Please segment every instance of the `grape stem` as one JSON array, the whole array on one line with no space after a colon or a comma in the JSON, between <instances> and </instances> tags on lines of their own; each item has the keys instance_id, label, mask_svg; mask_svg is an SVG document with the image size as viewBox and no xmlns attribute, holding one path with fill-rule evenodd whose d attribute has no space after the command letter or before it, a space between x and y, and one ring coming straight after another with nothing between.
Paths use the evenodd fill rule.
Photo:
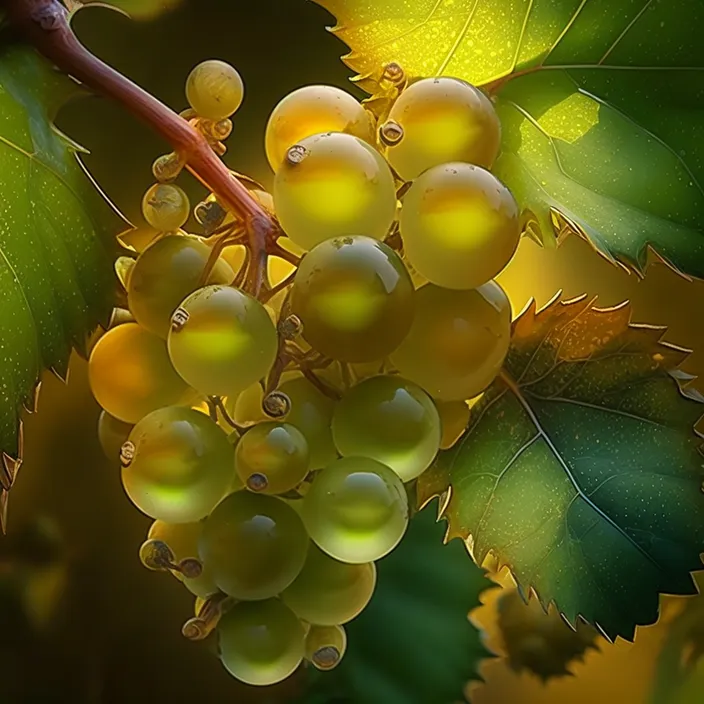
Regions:
<instances>
[{"instance_id":1,"label":"grape stem","mask_svg":"<svg viewBox=\"0 0 704 704\"><path fill-rule=\"evenodd\" d=\"M275 240L278 233L278 224L215 154L205 137L184 119L157 99L94 55L78 41L70 26L68 10L57 0L0 0L10 20L40 52L60 69L99 94L117 101L171 144L174 150L183 156L190 172L218 197L220 202L243 221L246 228L251 258L244 286L249 293L257 297L263 284L267 258L267 240Z\"/></svg>"}]
</instances>

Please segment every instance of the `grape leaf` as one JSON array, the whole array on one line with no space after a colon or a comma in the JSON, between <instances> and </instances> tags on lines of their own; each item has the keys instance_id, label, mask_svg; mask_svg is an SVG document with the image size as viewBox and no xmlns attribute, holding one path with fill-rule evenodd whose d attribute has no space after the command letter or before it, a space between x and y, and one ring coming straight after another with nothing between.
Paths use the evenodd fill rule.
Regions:
<instances>
[{"instance_id":1,"label":"grape leaf","mask_svg":"<svg viewBox=\"0 0 704 704\"><path fill-rule=\"evenodd\" d=\"M701 437L693 428L701 415L703 398L685 384L690 378L676 368L689 353L661 341L663 328L631 324L629 304L602 310L585 297L566 302L555 300L538 313L533 302L514 323L513 340L503 371L472 411L469 427L460 441L417 481L420 501L451 488L445 515L450 523L449 535L467 538L479 564L491 550L501 562L509 565L523 589L534 588L544 605L552 601L573 625L580 614L610 638L632 638L636 624L652 624L658 617L658 594L696 594L691 572L703 567L699 556L704 550L704 506Z\"/></svg>"},{"instance_id":2,"label":"grape leaf","mask_svg":"<svg viewBox=\"0 0 704 704\"><path fill-rule=\"evenodd\" d=\"M43 369L50 369L65 377L72 346L84 351L88 335L108 313L112 281L110 260L105 245L109 229L117 227L118 219L83 170L76 156L77 147L54 129L51 120L61 104L80 91L77 85L51 68L33 50L15 45L0 47L0 447L5 471L0 473L2 488L8 489L18 464L10 459L21 457L20 414L23 406L33 408L35 388Z\"/></svg>"},{"instance_id":3,"label":"grape leaf","mask_svg":"<svg viewBox=\"0 0 704 704\"><path fill-rule=\"evenodd\" d=\"M374 596L365 610L354 620L345 626L348 636L347 653L335 671L314 676L312 691L306 695L306 704L332 702L344 704L449 704L463 699L463 689L468 681L479 679L478 668L480 661L491 656L482 643L480 633L467 617L469 611L480 605L480 593L494 585L470 559L461 540L443 544L446 521L437 522L437 506L434 502L412 517L406 536L394 551L377 563L378 580Z\"/></svg>"},{"instance_id":4,"label":"grape leaf","mask_svg":"<svg viewBox=\"0 0 704 704\"><path fill-rule=\"evenodd\" d=\"M82 6L97 5L110 6L122 11L134 19L141 20L152 20L165 13L172 10L182 3L184 0L63 0L70 10L78 9Z\"/></svg>"},{"instance_id":5,"label":"grape leaf","mask_svg":"<svg viewBox=\"0 0 704 704\"><path fill-rule=\"evenodd\" d=\"M704 20L704 4L697 0L413 0L315 0L336 15L339 25L332 30L353 49L345 61L361 75L360 84L373 94L385 63L398 61L411 79L443 74L464 78L495 95L504 133L503 151L493 170L515 194L521 206L534 215L546 242L555 237L555 213L563 215L574 231L588 239L606 258L642 273L651 247L680 272L704 277L704 44L699 37Z\"/></svg>"}]
</instances>

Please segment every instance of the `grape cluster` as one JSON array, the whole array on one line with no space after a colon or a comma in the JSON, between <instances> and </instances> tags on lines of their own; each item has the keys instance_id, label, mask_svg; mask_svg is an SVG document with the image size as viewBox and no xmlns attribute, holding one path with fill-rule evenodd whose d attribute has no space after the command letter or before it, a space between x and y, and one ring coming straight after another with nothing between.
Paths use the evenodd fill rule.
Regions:
<instances>
[{"instance_id":1,"label":"grape cluster","mask_svg":"<svg viewBox=\"0 0 704 704\"><path fill-rule=\"evenodd\" d=\"M408 488L432 463L439 449L452 446L468 422L470 401L482 393L500 371L510 340L511 311L507 296L493 279L510 260L521 236L518 208L511 194L489 171L499 151L500 125L490 100L468 83L448 76L407 83L399 66L387 70L390 100L374 111L337 87L311 86L293 92L274 109L266 129L266 153L274 173L272 195L250 179L240 177L254 199L279 227L267 246L268 262L261 291L246 285L253 262L247 247L247 224L210 194L192 210L202 235L182 231L192 212L186 193L174 184L187 159L176 153L157 158L153 170L157 182L144 196L142 213L154 232L151 243L118 266L128 308L94 346L89 363L90 384L103 410L98 434L108 456L120 460L124 490L135 505L154 521L139 556L147 568L172 572L197 598L195 615L182 627L185 636L198 640L217 630L221 661L232 675L248 684L265 685L285 679L305 660L323 671L337 666L347 646L343 625L359 614L373 596L376 579L375 564L403 539L409 519ZM244 89L237 71L219 60L198 65L188 78L186 93L191 107L182 114L221 155Z\"/></svg>"}]
</instances>

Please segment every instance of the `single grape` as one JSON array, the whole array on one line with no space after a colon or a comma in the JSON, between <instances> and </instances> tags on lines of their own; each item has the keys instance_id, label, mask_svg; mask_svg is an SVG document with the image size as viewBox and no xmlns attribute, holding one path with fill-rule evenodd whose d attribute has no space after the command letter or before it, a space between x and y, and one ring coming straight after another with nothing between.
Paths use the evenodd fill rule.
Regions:
<instances>
[{"instance_id":1,"label":"single grape","mask_svg":"<svg viewBox=\"0 0 704 704\"><path fill-rule=\"evenodd\" d=\"M388 120L381 128L382 139L386 131L398 132L401 136L388 146L387 155L389 162L402 179L411 181L430 168L450 162L466 162L490 169L499 153L501 138L501 125L493 105L483 92L463 80L449 77L422 79L408 87L395 102L389 113Z\"/></svg>"},{"instance_id":2,"label":"single grape","mask_svg":"<svg viewBox=\"0 0 704 704\"><path fill-rule=\"evenodd\" d=\"M336 407L333 419L332 431L336 446L342 456L370 457L393 469L404 482L414 479L428 468L437 454L441 437L441 427L439 414L431 398L418 386L402 378L394 376L375 376L359 383L344 395Z\"/></svg>"},{"instance_id":3,"label":"single grape","mask_svg":"<svg viewBox=\"0 0 704 704\"><path fill-rule=\"evenodd\" d=\"M284 232L298 245L307 250L330 238L361 234L381 240L386 236L395 216L397 201L393 176L382 156L370 146L356 137L341 133L327 133L304 138L290 149L275 176L274 189L274 201L277 215Z\"/></svg>"},{"instance_id":4,"label":"single grape","mask_svg":"<svg viewBox=\"0 0 704 704\"><path fill-rule=\"evenodd\" d=\"M358 615L370 601L376 585L376 568L373 562L357 564L347 564L334 559L313 544L310 548L302 571L293 583L282 593L281 598L302 620L312 624L329 626L347 623Z\"/></svg>"},{"instance_id":5,"label":"single grape","mask_svg":"<svg viewBox=\"0 0 704 704\"><path fill-rule=\"evenodd\" d=\"M300 431L291 424L269 421L254 426L244 434L237 445L236 452L236 469L239 477L250 490L266 494L282 494L296 487L307 475L310 461L307 441Z\"/></svg>"},{"instance_id":6,"label":"single grape","mask_svg":"<svg viewBox=\"0 0 704 704\"><path fill-rule=\"evenodd\" d=\"M250 427L256 424L270 419L263 410L262 403L264 395L262 385L257 382L249 386L239 394L228 396L225 401L225 406L228 413L237 425L245 427Z\"/></svg>"},{"instance_id":7,"label":"single grape","mask_svg":"<svg viewBox=\"0 0 704 704\"><path fill-rule=\"evenodd\" d=\"M226 396L236 394L267 375L277 355L278 339L275 327L262 304L240 290L230 287L212 285L203 288L190 295L174 313L168 337L168 349L174 367L185 380L204 395Z\"/></svg>"},{"instance_id":8,"label":"single grape","mask_svg":"<svg viewBox=\"0 0 704 704\"><path fill-rule=\"evenodd\" d=\"M158 231L167 232L178 231L188 219L190 212L190 204L187 196L183 190L174 184L155 184L146 191L142 203L142 212L147 222Z\"/></svg>"},{"instance_id":9,"label":"single grape","mask_svg":"<svg viewBox=\"0 0 704 704\"><path fill-rule=\"evenodd\" d=\"M408 333L412 322L414 309L414 290L411 280L398 255L386 245L368 237L357 236L340 238L323 242L303 258L296 275L290 299L292 312L302 321L303 337L312 347L326 356L347 361L362 362L377 360L393 351Z\"/></svg>"},{"instance_id":10,"label":"single grape","mask_svg":"<svg viewBox=\"0 0 704 704\"><path fill-rule=\"evenodd\" d=\"M188 77L186 85L186 95L189 104L198 115L209 120L219 121L229 117L237 111L244 99L244 84L239 74L234 67L220 60L207 60L194 67Z\"/></svg>"},{"instance_id":11,"label":"single grape","mask_svg":"<svg viewBox=\"0 0 704 704\"><path fill-rule=\"evenodd\" d=\"M302 433L308 444L310 455L310 470L320 469L336 459L337 453L332 437L331 425L335 401L324 394L303 376L285 381L279 386L279 390L288 396L291 402L291 409L285 417L286 423L294 426Z\"/></svg>"},{"instance_id":12,"label":"single grape","mask_svg":"<svg viewBox=\"0 0 704 704\"><path fill-rule=\"evenodd\" d=\"M334 462L320 472L315 478L310 489L303 499L302 517L311 539L324 551L337 560L355 564L374 561L389 553L399 543L405 532L408 522L408 499L401 480L390 468L371 458L347 457Z\"/></svg>"},{"instance_id":13,"label":"single grape","mask_svg":"<svg viewBox=\"0 0 704 704\"><path fill-rule=\"evenodd\" d=\"M511 334L511 310L508 298L501 287L493 281L473 290L449 290L429 284L416 291L416 313L410 333L391 356L391 360L402 376L418 384L432 396L443 401L461 401L472 398L484 390L495 378L500 370L509 347Z\"/></svg>"},{"instance_id":14,"label":"single grape","mask_svg":"<svg viewBox=\"0 0 704 704\"><path fill-rule=\"evenodd\" d=\"M179 235L167 235L157 240L141 253L131 273L127 289L129 307L138 322L145 328L163 338L167 337L173 313L183 300L206 282L201 281L211 250L205 243L194 237ZM226 262L219 258L206 280L210 284L230 284L234 277L234 272Z\"/></svg>"},{"instance_id":15,"label":"single grape","mask_svg":"<svg viewBox=\"0 0 704 704\"><path fill-rule=\"evenodd\" d=\"M470 408L466 401L462 400L456 401L441 401L436 403L441 422L442 434L440 444L440 448L445 450L452 448L462 435L468 426L470 417Z\"/></svg>"},{"instance_id":16,"label":"single grape","mask_svg":"<svg viewBox=\"0 0 704 704\"><path fill-rule=\"evenodd\" d=\"M123 485L132 502L148 516L171 523L187 523L197 521L208 515L229 489L234 471L234 450L224 432L208 417L190 408L172 406L160 409L149 414L135 426L122 450L123 467L122 474Z\"/></svg>"},{"instance_id":17,"label":"single grape","mask_svg":"<svg viewBox=\"0 0 704 704\"><path fill-rule=\"evenodd\" d=\"M112 416L103 410L99 416L98 427L98 435L101 446L106 457L115 463L119 463L120 453L121 447L128 438L130 432L134 424L126 423Z\"/></svg>"},{"instance_id":18,"label":"single grape","mask_svg":"<svg viewBox=\"0 0 704 704\"><path fill-rule=\"evenodd\" d=\"M217 586L227 594L237 599L250 600L268 599L278 594L290 585L300 572L305 561L309 541L301 519L294 509L278 498L244 491L231 494L220 503L206 520L199 547L199 554L203 562L212 572Z\"/></svg>"},{"instance_id":19,"label":"single grape","mask_svg":"<svg viewBox=\"0 0 704 704\"><path fill-rule=\"evenodd\" d=\"M318 134L332 132L342 132L355 136L370 144L374 144L374 134L371 116L353 96L339 88L327 85L310 85L294 91L281 100L272 112L266 128L265 143L268 160L273 170L277 171L285 158L287 150L305 138Z\"/></svg>"},{"instance_id":20,"label":"single grape","mask_svg":"<svg viewBox=\"0 0 704 704\"><path fill-rule=\"evenodd\" d=\"M446 288L463 289L475 288L487 282L499 273L509 262L516 250L520 239L519 209L510 191L489 172L479 167L461 163L452 163L433 168L421 175L413 184L404 197L400 220L400 228L405 254L416 271L431 282Z\"/></svg>"},{"instance_id":21,"label":"single grape","mask_svg":"<svg viewBox=\"0 0 704 704\"><path fill-rule=\"evenodd\" d=\"M157 520L152 525L148 534L148 539L162 541L170 548L176 563L186 560L199 560L198 549L199 540L202 533L204 524L202 521L176 524ZM174 576L184 583L187 589L196 596L204 598L218 591L211 572L206 566L202 565L202 571L199 577L193 578L186 578L181 572L173 571Z\"/></svg>"},{"instance_id":22,"label":"single grape","mask_svg":"<svg viewBox=\"0 0 704 704\"><path fill-rule=\"evenodd\" d=\"M338 625L323 626L313 625L307 633L305 643L305 658L319 670L326 671L334 669L339 663L346 652L347 640L345 629Z\"/></svg>"},{"instance_id":23,"label":"single grape","mask_svg":"<svg viewBox=\"0 0 704 704\"><path fill-rule=\"evenodd\" d=\"M231 675L247 684L263 686L274 684L285 679L296 670L301 663L305 652L305 628L290 609L277 599L270 599L263 601L237 603L222 616L217 628L222 663Z\"/></svg>"},{"instance_id":24,"label":"single grape","mask_svg":"<svg viewBox=\"0 0 704 704\"><path fill-rule=\"evenodd\" d=\"M135 423L152 411L165 406L188 402L193 399L194 393L175 371L169 359L165 342L135 323L125 323L110 330L98 340L90 355L88 370L90 386L94 396L103 409L116 418L127 423Z\"/></svg>"}]
</instances>

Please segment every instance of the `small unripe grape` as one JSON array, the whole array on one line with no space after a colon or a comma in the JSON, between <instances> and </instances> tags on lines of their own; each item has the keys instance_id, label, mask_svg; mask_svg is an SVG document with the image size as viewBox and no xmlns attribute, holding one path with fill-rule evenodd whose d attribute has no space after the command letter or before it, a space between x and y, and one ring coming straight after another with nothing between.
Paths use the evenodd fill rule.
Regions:
<instances>
[{"instance_id":1,"label":"small unripe grape","mask_svg":"<svg viewBox=\"0 0 704 704\"><path fill-rule=\"evenodd\" d=\"M234 277L234 272L226 262L219 258L206 281L201 280L211 252L210 248L197 238L180 235L169 235L159 239L142 252L133 267L127 288L129 306L138 323L147 329L163 338L167 337L173 313L183 300L203 284L230 284Z\"/></svg>"},{"instance_id":2,"label":"small unripe grape","mask_svg":"<svg viewBox=\"0 0 704 704\"><path fill-rule=\"evenodd\" d=\"M98 427L98 435L101 446L106 457L116 464L119 463L121 447L128 438L129 434L133 428L133 424L126 423L112 416L103 410L99 416Z\"/></svg>"},{"instance_id":3,"label":"small unripe grape","mask_svg":"<svg viewBox=\"0 0 704 704\"><path fill-rule=\"evenodd\" d=\"M291 148L276 174L274 185L274 199L277 216L284 231L296 244L307 250L330 238L361 234L380 240L386 236L395 217L397 200L393 176L382 156L370 146L356 137L341 133L327 133L304 138Z\"/></svg>"},{"instance_id":4,"label":"small unripe grape","mask_svg":"<svg viewBox=\"0 0 704 704\"><path fill-rule=\"evenodd\" d=\"M305 650L305 631L302 624L289 608L278 599L269 599L264 601L237 603L223 615L217 627L221 660L226 669L236 678L248 684L262 686L271 685L286 679L301 664Z\"/></svg>"},{"instance_id":5,"label":"small unripe grape","mask_svg":"<svg viewBox=\"0 0 704 704\"><path fill-rule=\"evenodd\" d=\"M165 406L187 403L194 397L194 393L175 371L169 359L165 341L134 323L125 323L110 330L98 340L90 356L88 370L91 389L96 400L109 414L126 423L135 423L151 412Z\"/></svg>"},{"instance_id":6,"label":"small unripe grape","mask_svg":"<svg viewBox=\"0 0 704 704\"><path fill-rule=\"evenodd\" d=\"M387 157L391 165L404 180L411 181L430 168L450 162L465 162L489 169L498 155L501 138L501 128L499 119L491 102L479 89L460 79L449 77L422 79L408 87L395 102L390 111L387 123L380 128L383 135L386 126L393 126L400 134L388 148Z\"/></svg>"},{"instance_id":7,"label":"small unripe grape","mask_svg":"<svg viewBox=\"0 0 704 704\"><path fill-rule=\"evenodd\" d=\"M408 500L402 481L390 468L370 458L348 457L332 463L317 475L303 501L302 516L311 539L325 552L340 561L356 564L374 561L389 553L399 543L405 532L408 522Z\"/></svg>"},{"instance_id":8,"label":"small unripe grape","mask_svg":"<svg viewBox=\"0 0 704 704\"><path fill-rule=\"evenodd\" d=\"M142 201L142 212L148 223L158 231L167 232L174 232L179 230L188 219L190 212L190 204L187 196L183 190L174 184L159 184L154 185L147 190Z\"/></svg>"},{"instance_id":9,"label":"small unripe grape","mask_svg":"<svg viewBox=\"0 0 704 704\"><path fill-rule=\"evenodd\" d=\"M281 100L274 109L267 124L265 141L268 160L273 170L278 170L284 160L288 149L306 137L329 132L341 132L355 136L372 145L374 136L371 116L352 95L336 87L325 85L309 85L294 91Z\"/></svg>"},{"instance_id":10,"label":"small unripe grape","mask_svg":"<svg viewBox=\"0 0 704 704\"><path fill-rule=\"evenodd\" d=\"M375 376L359 383L344 395L336 407L333 420L333 438L338 449L343 456L371 457L394 470L404 482L414 479L428 468L437 454L441 437L441 427L439 414L431 398L418 386L400 377L384 376Z\"/></svg>"},{"instance_id":11,"label":"small unripe grape","mask_svg":"<svg viewBox=\"0 0 704 704\"><path fill-rule=\"evenodd\" d=\"M244 99L244 84L239 74L234 67L220 60L208 60L197 65L189 74L186 85L186 95L190 105L200 117L215 121L219 121L229 117L237 111Z\"/></svg>"},{"instance_id":12,"label":"small unripe grape","mask_svg":"<svg viewBox=\"0 0 704 704\"><path fill-rule=\"evenodd\" d=\"M415 181L404 197L400 220L400 229L406 257L417 272L431 282L444 288L465 289L475 288L494 278L509 262L518 247L521 232L518 207L509 190L489 172L481 168L462 163L452 163L436 167L425 172Z\"/></svg>"},{"instance_id":13,"label":"small unripe grape","mask_svg":"<svg viewBox=\"0 0 704 704\"><path fill-rule=\"evenodd\" d=\"M294 509L276 497L241 491L230 495L220 503L206 520L199 547L199 554L204 565L211 569L217 586L225 593L237 599L250 600L266 599L277 595L287 588L299 574L305 561L309 541L301 519Z\"/></svg>"},{"instance_id":14,"label":"small unripe grape","mask_svg":"<svg viewBox=\"0 0 704 704\"><path fill-rule=\"evenodd\" d=\"M442 435L440 443L440 448L445 450L451 448L463 434L469 424L470 414L470 408L466 401L463 400L459 401L455 401L435 402L441 421Z\"/></svg>"},{"instance_id":15,"label":"small unripe grape","mask_svg":"<svg viewBox=\"0 0 704 704\"><path fill-rule=\"evenodd\" d=\"M326 671L334 669L339 663L346 652L347 638L345 630L339 625L323 626L313 625L306 636L305 647L305 658L319 670Z\"/></svg>"},{"instance_id":16,"label":"small unripe grape","mask_svg":"<svg viewBox=\"0 0 704 704\"><path fill-rule=\"evenodd\" d=\"M333 625L344 624L356 617L368 604L373 594L376 583L376 568L373 562L357 564L342 563L328 555L314 544L310 546L303 570L293 583L282 593L281 597L297 616L308 623L320 625Z\"/></svg>"},{"instance_id":17,"label":"small unripe grape","mask_svg":"<svg viewBox=\"0 0 704 704\"><path fill-rule=\"evenodd\" d=\"M498 374L508 351L511 335L511 307L507 296L498 284L490 282L476 289L468 290L450 290L428 284L416 291L416 314L409 334L391 356L391 360L402 376L418 384L433 397L445 401L461 401L475 397L491 384Z\"/></svg>"},{"instance_id":18,"label":"small unripe grape","mask_svg":"<svg viewBox=\"0 0 704 704\"><path fill-rule=\"evenodd\" d=\"M368 237L357 236L334 239L322 243L304 257L296 274L291 295L291 309L303 324L303 337L312 347L326 356L347 361L360 362L379 360L397 347L410 329L414 308L414 289L409 276L398 255L386 245Z\"/></svg>"},{"instance_id":19,"label":"small unripe grape","mask_svg":"<svg viewBox=\"0 0 704 704\"><path fill-rule=\"evenodd\" d=\"M291 424L270 421L256 425L246 432L237 445L235 463L238 476L251 491L267 494L283 494L299 485L308 473L309 465L309 452L306 440L300 431Z\"/></svg>"},{"instance_id":20,"label":"small unripe grape","mask_svg":"<svg viewBox=\"0 0 704 704\"><path fill-rule=\"evenodd\" d=\"M168 337L168 349L173 365L182 378L203 394L222 396L235 395L260 379L266 376L277 355L278 339L275 327L265 308L254 298L235 288L211 285L203 288L190 295L174 313Z\"/></svg>"},{"instance_id":21,"label":"small unripe grape","mask_svg":"<svg viewBox=\"0 0 704 704\"><path fill-rule=\"evenodd\" d=\"M122 450L122 481L126 492L134 504L148 516L170 523L186 523L198 521L208 515L229 489L234 471L234 451L226 435L210 418L195 410L181 407L165 407L151 413L136 424Z\"/></svg>"}]
</instances>

